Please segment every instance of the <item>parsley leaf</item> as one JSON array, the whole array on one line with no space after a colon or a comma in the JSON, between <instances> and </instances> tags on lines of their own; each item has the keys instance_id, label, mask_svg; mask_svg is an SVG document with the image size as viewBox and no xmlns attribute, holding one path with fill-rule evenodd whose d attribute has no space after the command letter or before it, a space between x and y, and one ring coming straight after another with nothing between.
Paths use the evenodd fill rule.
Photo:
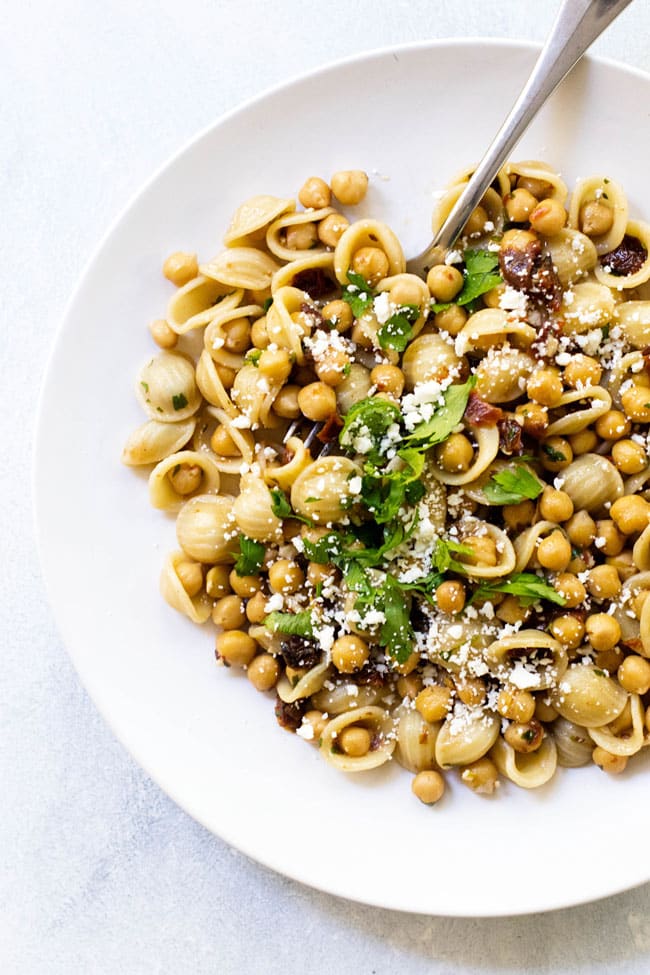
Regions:
<instances>
[{"instance_id":1,"label":"parsley leaf","mask_svg":"<svg viewBox=\"0 0 650 975\"><path fill-rule=\"evenodd\" d=\"M380 641L389 655L399 663L404 663L410 655L414 647L414 632L409 618L410 610L410 602L397 581L388 575L383 587L383 612L385 616L385 621L382 625L380 633Z\"/></svg>"},{"instance_id":2,"label":"parsley leaf","mask_svg":"<svg viewBox=\"0 0 650 975\"><path fill-rule=\"evenodd\" d=\"M262 349L252 349L246 354L245 358L245 362L252 364L257 367L259 366L259 361L262 353Z\"/></svg>"},{"instance_id":3,"label":"parsley leaf","mask_svg":"<svg viewBox=\"0 0 650 975\"><path fill-rule=\"evenodd\" d=\"M438 539L433 554L433 563L436 569L440 573L444 573L450 570L463 574L467 572L467 566L452 557L455 554L470 556L473 554L472 548L466 545L449 540Z\"/></svg>"},{"instance_id":4,"label":"parsley leaf","mask_svg":"<svg viewBox=\"0 0 650 975\"><path fill-rule=\"evenodd\" d=\"M346 414L343 427L339 434L339 442L342 447L355 450L355 441L360 438L370 441L369 447L359 452L364 454L372 465L378 465L383 461L382 442L389 428L401 420L401 414L399 409L395 404L376 397L368 397L354 404Z\"/></svg>"},{"instance_id":5,"label":"parsley leaf","mask_svg":"<svg viewBox=\"0 0 650 975\"><path fill-rule=\"evenodd\" d=\"M265 299L263 303L263 310L265 314L266 314L273 303L273 297L268 297L270 298Z\"/></svg>"},{"instance_id":6,"label":"parsley leaf","mask_svg":"<svg viewBox=\"0 0 650 975\"><path fill-rule=\"evenodd\" d=\"M349 304L355 318L359 318L371 307L375 293L363 276L348 269L347 276L349 284L344 287L341 296L342 300Z\"/></svg>"},{"instance_id":7,"label":"parsley leaf","mask_svg":"<svg viewBox=\"0 0 650 975\"><path fill-rule=\"evenodd\" d=\"M188 401L183 393L181 393L172 395L172 400L173 408L177 411L184 408L188 405Z\"/></svg>"},{"instance_id":8,"label":"parsley leaf","mask_svg":"<svg viewBox=\"0 0 650 975\"><path fill-rule=\"evenodd\" d=\"M465 411L470 394L476 383L476 376L472 376L463 384L450 385L442 394L443 404L438 407L431 418L417 425L413 431L404 438L407 444L415 447L419 450L427 450L431 447L446 440L453 430L461 421Z\"/></svg>"},{"instance_id":9,"label":"parsley leaf","mask_svg":"<svg viewBox=\"0 0 650 975\"><path fill-rule=\"evenodd\" d=\"M543 490L543 486L535 475L525 466L518 464L515 469L507 468L493 475L488 483L484 486L483 492L490 503L496 505L503 505L516 504L525 499L535 500Z\"/></svg>"},{"instance_id":10,"label":"parsley leaf","mask_svg":"<svg viewBox=\"0 0 650 975\"><path fill-rule=\"evenodd\" d=\"M307 610L296 613L285 613L276 611L269 614L264 621L264 625L273 632L277 632L283 634L310 637L314 637L314 622L312 616L311 611Z\"/></svg>"},{"instance_id":11,"label":"parsley leaf","mask_svg":"<svg viewBox=\"0 0 650 975\"><path fill-rule=\"evenodd\" d=\"M524 572L515 574L501 581L492 583L481 583L475 591L472 598L489 598L492 593L505 593L517 596L524 606L529 605L539 600L546 600L561 606L565 605L566 599L542 578L533 573Z\"/></svg>"},{"instance_id":12,"label":"parsley leaf","mask_svg":"<svg viewBox=\"0 0 650 975\"><path fill-rule=\"evenodd\" d=\"M565 454L547 443L542 443L541 448L551 461L556 462L562 462L566 460Z\"/></svg>"},{"instance_id":13,"label":"parsley leaf","mask_svg":"<svg viewBox=\"0 0 650 975\"><path fill-rule=\"evenodd\" d=\"M484 249L467 249L464 253L463 257L465 265L463 287L453 303L460 305L467 305L474 301L483 294L502 284L502 279L497 269L499 265L498 253ZM452 303L436 303L432 305L432 310L437 313L450 307Z\"/></svg>"},{"instance_id":14,"label":"parsley leaf","mask_svg":"<svg viewBox=\"0 0 650 975\"><path fill-rule=\"evenodd\" d=\"M240 554L234 566L236 574L240 576L253 575L259 572L264 560L266 549L264 544L256 541L245 536L240 536Z\"/></svg>"},{"instance_id":15,"label":"parsley leaf","mask_svg":"<svg viewBox=\"0 0 650 975\"><path fill-rule=\"evenodd\" d=\"M390 316L377 332L377 338L381 348L395 350L403 353L412 336L412 326L418 319L420 311L417 305L403 305L398 308L397 312Z\"/></svg>"},{"instance_id":16,"label":"parsley leaf","mask_svg":"<svg viewBox=\"0 0 650 975\"><path fill-rule=\"evenodd\" d=\"M270 491L272 501L271 508L274 515L281 519L291 518L295 516L292 508L284 493L281 489L277 488Z\"/></svg>"}]
</instances>

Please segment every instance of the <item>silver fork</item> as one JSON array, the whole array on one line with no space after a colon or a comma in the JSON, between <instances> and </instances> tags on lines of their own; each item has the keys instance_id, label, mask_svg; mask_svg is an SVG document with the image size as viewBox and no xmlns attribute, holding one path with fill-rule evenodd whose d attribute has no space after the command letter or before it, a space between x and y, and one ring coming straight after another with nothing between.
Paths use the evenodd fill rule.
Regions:
<instances>
[{"instance_id":1,"label":"silver fork","mask_svg":"<svg viewBox=\"0 0 650 975\"><path fill-rule=\"evenodd\" d=\"M548 38L521 93L448 216L426 249L421 253L407 262L407 270L424 278L431 267L444 262L446 252L454 245L473 210L479 203L513 149L549 97L591 45L632 0L563 0ZM304 443L310 448L316 442L323 423L316 423L311 428ZM292 422L285 435L283 443L298 432L305 421L299 419ZM324 456L334 449L335 443L325 443L316 456Z\"/></svg>"}]
</instances>

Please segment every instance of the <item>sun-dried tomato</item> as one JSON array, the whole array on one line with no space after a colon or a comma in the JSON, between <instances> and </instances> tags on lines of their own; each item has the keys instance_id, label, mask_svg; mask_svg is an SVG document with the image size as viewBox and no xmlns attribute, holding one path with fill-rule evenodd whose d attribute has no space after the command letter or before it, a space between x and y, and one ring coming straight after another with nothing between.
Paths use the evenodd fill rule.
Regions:
<instances>
[{"instance_id":1,"label":"sun-dried tomato","mask_svg":"<svg viewBox=\"0 0 650 975\"><path fill-rule=\"evenodd\" d=\"M309 268L295 274L291 285L308 293L312 298L319 299L329 294L333 291L335 286L331 280L325 273L322 268Z\"/></svg>"},{"instance_id":2,"label":"sun-dried tomato","mask_svg":"<svg viewBox=\"0 0 650 975\"><path fill-rule=\"evenodd\" d=\"M522 427L513 417L505 416L496 423L499 431L499 447L502 453L510 456L523 453L522 434Z\"/></svg>"},{"instance_id":3,"label":"sun-dried tomato","mask_svg":"<svg viewBox=\"0 0 650 975\"><path fill-rule=\"evenodd\" d=\"M629 276L639 271L647 258L648 252L642 243L638 238L625 234L617 248L601 256L600 265L607 269L615 276Z\"/></svg>"},{"instance_id":4,"label":"sun-dried tomato","mask_svg":"<svg viewBox=\"0 0 650 975\"><path fill-rule=\"evenodd\" d=\"M504 416L503 410L499 407L489 403L473 392L469 396L468 402L465 410L464 417L470 424L477 426L495 426Z\"/></svg>"},{"instance_id":5,"label":"sun-dried tomato","mask_svg":"<svg viewBox=\"0 0 650 975\"><path fill-rule=\"evenodd\" d=\"M317 435L318 440L324 443L332 442L338 440L338 434L343 426L343 422L340 416L336 413L332 413L327 419Z\"/></svg>"},{"instance_id":6,"label":"sun-dried tomato","mask_svg":"<svg viewBox=\"0 0 650 975\"><path fill-rule=\"evenodd\" d=\"M281 727L291 731L295 731L300 727L303 717L307 710L308 704L306 699L301 699L291 703L287 703L281 700L280 696L276 696L275 711L276 718Z\"/></svg>"}]
</instances>

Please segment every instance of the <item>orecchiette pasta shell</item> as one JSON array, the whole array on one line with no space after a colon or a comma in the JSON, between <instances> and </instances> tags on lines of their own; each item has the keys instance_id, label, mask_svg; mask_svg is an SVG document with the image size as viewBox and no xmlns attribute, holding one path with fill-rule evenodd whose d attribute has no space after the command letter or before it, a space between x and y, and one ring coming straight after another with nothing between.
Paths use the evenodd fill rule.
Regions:
<instances>
[{"instance_id":1,"label":"orecchiette pasta shell","mask_svg":"<svg viewBox=\"0 0 650 975\"><path fill-rule=\"evenodd\" d=\"M381 702L383 695L382 688L369 685L359 685L352 683L342 683L328 688L324 687L312 696L314 707L329 715L339 715L354 709L377 705Z\"/></svg>"},{"instance_id":2,"label":"orecchiette pasta shell","mask_svg":"<svg viewBox=\"0 0 650 975\"><path fill-rule=\"evenodd\" d=\"M400 708L397 714L397 747L395 753L395 759L405 768L414 773L436 768L435 747L440 725L426 721L415 708Z\"/></svg>"},{"instance_id":3,"label":"orecchiette pasta shell","mask_svg":"<svg viewBox=\"0 0 650 975\"><path fill-rule=\"evenodd\" d=\"M243 430L236 425L238 419L230 416L223 410L213 407L208 407L206 413L215 418L219 425L224 427L238 451L237 455L233 457L227 457L214 453L214 464L221 473L235 475L239 475L243 465L251 465L254 460L254 444L248 430Z\"/></svg>"},{"instance_id":4,"label":"orecchiette pasta shell","mask_svg":"<svg viewBox=\"0 0 650 975\"><path fill-rule=\"evenodd\" d=\"M246 200L236 211L224 236L224 242L228 247L237 246L245 242L247 238L266 228L269 224L283 213L293 211L295 207L295 200L280 198L269 195L257 195Z\"/></svg>"},{"instance_id":5,"label":"orecchiette pasta shell","mask_svg":"<svg viewBox=\"0 0 650 975\"><path fill-rule=\"evenodd\" d=\"M222 311L224 307L231 308L239 304L244 292L240 290L233 292L230 286L221 282L199 275L177 291L168 302L167 321L173 331L180 335L207 324L218 310Z\"/></svg>"},{"instance_id":6,"label":"orecchiette pasta shell","mask_svg":"<svg viewBox=\"0 0 650 975\"><path fill-rule=\"evenodd\" d=\"M307 276L307 272L322 271L328 279L333 273L334 254L330 251L322 252L310 252L309 256L298 258L281 267L274 273L271 283L271 291L275 299L276 292L283 287L300 287L301 276ZM331 287L334 289L334 282Z\"/></svg>"},{"instance_id":7,"label":"orecchiette pasta shell","mask_svg":"<svg viewBox=\"0 0 650 975\"><path fill-rule=\"evenodd\" d=\"M181 465L186 465L200 468L202 472L201 480L194 494L207 494L216 493L219 489L220 480L218 467L212 457L206 452L201 452L186 450L169 456L156 465L149 478L149 495L152 506L156 508L171 511L178 510L182 504L188 500L188 496L178 493L175 489L170 477Z\"/></svg>"},{"instance_id":8,"label":"orecchiette pasta shell","mask_svg":"<svg viewBox=\"0 0 650 975\"><path fill-rule=\"evenodd\" d=\"M516 561L515 549L506 532L499 527L484 521L473 520L463 522L463 530L464 534L483 536L491 539L495 542L498 560L496 565L468 564L464 567L469 577L482 579L495 579L508 575L514 570Z\"/></svg>"},{"instance_id":9,"label":"orecchiette pasta shell","mask_svg":"<svg viewBox=\"0 0 650 975\"><path fill-rule=\"evenodd\" d=\"M346 772L357 772L376 768L389 760L396 745L395 739L388 736L392 723L386 711L378 707L368 706L357 708L340 715L329 721L322 732L321 741L321 754L329 763ZM348 756L338 749L336 743L338 737L344 729L353 725L361 725L374 732L373 746L367 754L359 757Z\"/></svg>"},{"instance_id":10,"label":"orecchiette pasta shell","mask_svg":"<svg viewBox=\"0 0 650 975\"><path fill-rule=\"evenodd\" d=\"M200 272L205 276L233 287L260 291L269 287L273 276L279 267L275 260L262 251L251 247L232 247L223 251L210 261L200 266Z\"/></svg>"},{"instance_id":11,"label":"orecchiette pasta shell","mask_svg":"<svg viewBox=\"0 0 650 975\"><path fill-rule=\"evenodd\" d=\"M194 416L187 420L174 423L166 423L155 420L150 420L140 426L130 434L122 453L122 463L131 466L137 466L153 464L176 452L186 444L192 436L197 422Z\"/></svg>"},{"instance_id":12,"label":"orecchiette pasta shell","mask_svg":"<svg viewBox=\"0 0 650 975\"><path fill-rule=\"evenodd\" d=\"M528 789L537 788L548 782L554 776L557 766L557 751L555 742L552 737L546 736L537 750L529 753L518 753L502 738L498 738L490 754L502 775L514 782L518 786Z\"/></svg>"},{"instance_id":13,"label":"orecchiette pasta shell","mask_svg":"<svg viewBox=\"0 0 650 975\"><path fill-rule=\"evenodd\" d=\"M634 300L620 303L616 309L616 321L621 327L628 341L637 349L645 349L650 343L650 300Z\"/></svg>"},{"instance_id":14,"label":"orecchiette pasta shell","mask_svg":"<svg viewBox=\"0 0 650 975\"><path fill-rule=\"evenodd\" d=\"M405 377L405 388L411 392L417 384L432 380L443 380L450 376L458 377L467 370L467 363L465 359L457 354L453 345L443 339L439 334L426 334L419 336L410 343L403 355L401 367Z\"/></svg>"},{"instance_id":15,"label":"orecchiette pasta shell","mask_svg":"<svg viewBox=\"0 0 650 975\"><path fill-rule=\"evenodd\" d=\"M350 459L343 457L325 457L312 463L300 473L293 484L291 491L291 503L295 512L322 525L340 521L354 503L357 496L351 491L350 484L351 480L361 475L361 468Z\"/></svg>"},{"instance_id":16,"label":"orecchiette pasta shell","mask_svg":"<svg viewBox=\"0 0 650 975\"><path fill-rule=\"evenodd\" d=\"M174 423L189 418L199 409L201 397L196 385L193 363L183 355L175 352L162 352L149 361L142 369L139 375L136 390L140 403L151 418L163 422Z\"/></svg>"},{"instance_id":17,"label":"orecchiette pasta shell","mask_svg":"<svg viewBox=\"0 0 650 975\"><path fill-rule=\"evenodd\" d=\"M280 379L271 379L260 374L259 368L252 364L245 364L237 373L231 391L231 397L237 407L248 419L251 425L260 423L264 426L270 425L269 421L273 403L282 386Z\"/></svg>"},{"instance_id":18,"label":"orecchiette pasta shell","mask_svg":"<svg viewBox=\"0 0 650 975\"><path fill-rule=\"evenodd\" d=\"M631 727L620 734L616 734L608 727L593 728L589 729L589 734L595 744L604 749L611 754L628 757L640 751L644 744L644 726L645 710L639 694L630 694Z\"/></svg>"},{"instance_id":19,"label":"orecchiette pasta shell","mask_svg":"<svg viewBox=\"0 0 650 975\"><path fill-rule=\"evenodd\" d=\"M550 690L549 694L552 706L564 717L588 729L601 727L611 722L622 712L627 700L627 694L619 684L597 668L590 664L573 664L566 672L557 687Z\"/></svg>"},{"instance_id":20,"label":"orecchiette pasta shell","mask_svg":"<svg viewBox=\"0 0 650 975\"><path fill-rule=\"evenodd\" d=\"M264 471L264 477L267 482L278 486L284 490L289 491L300 473L308 467L313 461L311 454L303 442L297 437L292 437L286 442L285 449L290 458L284 463L277 466L267 466Z\"/></svg>"},{"instance_id":21,"label":"orecchiette pasta shell","mask_svg":"<svg viewBox=\"0 0 650 975\"><path fill-rule=\"evenodd\" d=\"M596 200L604 200L612 212L613 220L610 230L605 234L591 237L599 255L610 252L620 244L623 238L628 220L628 205L626 196L620 184L605 177L595 176L578 180L572 193L569 210L568 225L574 229L580 229L580 212L583 205Z\"/></svg>"},{"instance_id":22,"label":"orecchiette pasta shell","mask_svg":"<svg viewBox=\"0 0 650 975\"><path fill-rule=\"evenodd\" d=\"M226 390L218 373L216 365L209 353L204 349L199 357L196 369L196 383L201 393L209 403L222 409L232 416L236 415L238 411L232 402Z\"/></svg>"},{"instance_id":23,"label":"orecchiette pasta shell","mask_svg":"<svg viewBox=\"0 0 650 975\"><path fill-rule=\"evenodd\" d=\"M626 234L639 240L645 250L646 255L642 265L636 272L626 275L614 275L608 268L605 255L601 262L594 270L595 277L603 284L613 289L627 289L636 288L650 280L650 224L639 221L629 221L625 229Z\"/></svg>"},{"instance_id":24,"label":"orecchiette pasta shell","mask_svg":"<svg viewBox=\"0 0 650 975\"><path fill-rule=\"evenodd\" d=\"M260 542L270 542L280 537L282 522L272 511L272 498L269 490L262 478L252 474L242 476L240 493L235 500L232 510L237 526L245 536Z\"/></svg>"},{"instance_id":25,"label":"orecchiette pasta shell","mask_svg":"<svg viewBox=\"0 0 650 975\"><path fill-rule=\"evenodd\" d=\"M586 728L580 726L560 716L551 724L551 730L557 749L558 764L563 767L572 768L584 766L590 762L593 749L593 743Z\"/></svg>"},{"instance_id":26,"label":"orecchiette pasta shell","mask_svg":"<svg viewBox=\"0 0 650 975\"><path fill-rule=\"evenodd\" d=\"M523 322L512 320L504 309L497 308L484 308L471 315L456 338L455 343L455 350L458 356L462 356L478 349L484 351L491 346L497 345L502 343L511 336L515 336L525 345L530 345L536 335L535 329Z\"/></svg>"},{"instance_id":27,"label":"orecchiette pasta shell","mask_svg":"<svg viewBox=\"0 0 650 975\"><path fill-rule=\"evenodd\" d=\"M446 471L439 467L432 465L432 473L439 481L451 486L459 486L467 484L473 484L486 470L492 463L496 457L499 449L499 432L496 426L488 427L475 427L474 434L477 446L473 461L467 471L457 473Z\"/></svg>"},{"instance_id":28,"label":"orecchiette pasta shell","mask_svg":"<svg viewBox=\"0 0 650 975\"><path fill-rule=\"evenodd\" d=\"M303 319L295 322L292 316L301 310L301 306L309 300L309 295L300 289L288 286L284 286L275 290L272 304L267 313L267 333L271 342L290 351L294 356L298 365L304 364L304 356L302 340L309 333Z\"/></svg>"},{"instance_id":29,"label":"orecchiette pasta shell","mask_svg":"<svg viewBox=\"0 0 650 975\"><path fill-rule=\"evenodd\" d=\"M475 369L477 380L475 392L488 402L494 404L511 402L522 395L528 378L536 367L536 363L532 356L527 353L508 346L497 348L491 348Z\"/></svg>"},{"instance_id":30,"label":"orecchiette pasta shell","mask_svg":"<svg viewBox=\"0 0 650 975\"><path fill-rule=\"evenodd\" d=\"M206 495L193 498L186 502L179 511L176 522L176 532L179 543L184 552L192 558L204 563L228 563L234 561L233 551L237 548L236 541L237 530L232 512L234 498L223 495Z\"/></svg>"},{"instance_id":31,"label":"orecchiette pasta shell","mask_svg":"<svg viewBox=\"0 0 650 975\"><path fill-rule=\"evenodd\" d=\"M595 246L589 237L576 230L565 228L556 235L547 239L545 245L547 251L550 255L557 272L561 284L566 287L574 282L579 281L585 274L596 266L598 257Z\"/></svg>"},{"instance_id":32,"label":"orecchiette pasta shell","mask_svg":"<svg viewBox=\"0 0 650 975\"><path fill-rule=\"evenodd\" d=\"M500 233L503 228L505 215L502 196L490 186L480 201L488 216L488 222L481 236L489 236ZM432 231L435 236L449 215L466 187L466 180L451 185L443 194L434 208L432 215Z\"/></svg>"},{"instance_id":33,"label":"orecchiette pasta shell","mask_svg":"<svg viewBox=\"0 0 650 975\"><path fill-rule=\"evenodd\" d=\"M584 509L591 514L600 512L608 502L612 503L624 493L623 481L619 472L611 462L598 454L589 453L579 456L561 471L562 488L570 497L576 510Z\"/></svg>"},{"instance_id":34,"label":"orecchiette pasta shell","mask_svg":"<svg viewBox=\"0 0 650 975\"><path fill-rule=\"evenodd\" d=\"M574 284L571 289L565 292L562 299L561 314L565 323L564 328L565 333L583 333L591 329L603 327L613 320L615 314L616 304L613 292L607 287L594 281L587 281Z\"/></svg>"},{"instance_id":35,"label":"orecchiette pasta shell","mask_svg":"<svg viewBox=\"0 0 650 975\"><path fill-rule=\"evenodd\" d=\"M184 552L175 551L169 554L163 567L160 578L160 592L167 603L173 608L187 616L194 623L203 624L210 616L212 602L203 589L197 596L190 597L183 586L178 575L178 565L187 560Z\"/></svg>"},{"instance_id":36,"label":"orecchiette pasta shell","mask_svg":"<svg viewBox=\"0 0 650 975\"><path fill-rule=\"evenodd\" d=\"M236 370L241 368L245 357L240 353L229 352L226 347L228 335L228 328L241 319L245 320L250 325L250 319L259 318L263 313L263 308L256 303L232 308L228 308L218 312L207 327L204 334L204 342L205 348L213 359L220 364Z\"/></svg>"},{"instance_id":37,"label":"orecchiette pasta shell","mask_svg":"<svg viewBox=\"0 0 650 975\"><path fill-rule=\"evenodd\" d=\"M479 708L470 708L457 705L453 714L448 717L441 726L436 740L435 757L437 764L442 768L468 765L483 757L492 747L499 736L500 720L494 715Z\"/></svg>"},{"instance_id":38,"label":"orecchiette pasta shell","mask_svg":"<svg viewBox=\"0 0 650 975\"><path fill-rule=\"evenodd\" d=\"M633 558L634 564L640 572L650 571L650 525L648 525L639 536L635 542L633 548Z\"/></svg>"},{"instance_id":39,"label":"orecchiette pasta shell","mask_svg":"<svg viewBox=\"0 0 650 975\"><path fill-rule=\"evenodd\" d=\"M617 357L610 370L607 385L607 389L611 396L615 409L621 409L621 388L624 382L632 375L642 372L644 368L644 359L641 351L634 351L623 355L620 359ZM648 320L650 335L650 313ZM626 493L628 493L626 486Z\"/></svg>"},{"instance_id":40,"label":"orecchiette pasta shell","mask_svg":"<svg viewBox=\"0 0 650 975\"><path fill-rule=\"evenodd\" d=\"M448 621L440 620L434 630L429 631L426 640L426 649L429 659L445 668L445 670L455 673L467 668L471 670L473 661L483 662L483 652L492 639L483 626L477 621L470 620L463 616Z\"/></svg>"},{"instance_id":41,"label":"orecchiette pasta shell","mask_svg":"<svg viewBox=\"0 0 650 975\"><path fill-rule=\"evenodd\" d=\"M600 386L588 386L583 389L573 390L563 394L554 408L561 411L580 403L584 403L583 407L572 412L568 412L549 423L545 433L545 437L556 436L569 436L584 430L610 409L613 402L608 391Z\"/></svg>"},{"instance_id":42,"label":"orecchiette pasta shell","mask_svg":"<svg viewBox=\"0 0 650 975\"><path fill-rule=\"evenodd\" d=\"M536 557L536 549L540 539L557 529L557 523L546 520L541 520L522 531L516 537L514 543L516 557L515 572L521 572L527 567L536 568L540 567Z\"/></svg>"},{"instance_id":43,"label":"orecchiette pasta shell","mask_svg":"<svg viewBox=\"0 0 650 975\"><path fill-rule=\"evenodd\" d=\"M338 242L334 252L334 272L339 283L344 285L348 283L347 273L351 265L354 255L360 248L369 246L378 248L384 251L388 259L389 269L387 277L403 273L406 269L406 263L403 251L399 240L391 229L385 224L374 220L365 219L353 222L344 232Z\"/></svg>"},{"instance_id":44,"label":"orecchiette pasta shell","mask_svg":"<svg viewBox=\"0 0 650 975\"><path fill-rule=\"evenodd\" d=\"M508 177L523 177L535 179L549 184L551 188L549 192L550 197L564 203L568 195L568 189L566 184L558 174L547 163L537 160L526 160L524 161L506 163L504 169Z\"/></svg>"},{"instance_id":45,"label":"orecchiette pasta shell","mask_svg":"<svg viewBox=\"0 0 650 975\"><path fill-rule=\"evenodd\" d=\"M485 652L485 658L491 669L502 681L507 682L523 690L540 690L554 686L567 670L568 659L566 651L560 643L548 634L537 630L527 629L501 638L491 643Z\"/></svg>"},{"instance_id":46,"label":"orecchiette pasta shell","mask_svg":"<svg viewBox=\"0 0 650 975\"><path fill-rule=\"evenodd\" d=\"M309 697L321 690L328 674L329 666L328 661L323 661L303 674L294 686L286 676L282 676L276 686L277 693L281 700L288 704Z\"/></svg>"},{"instance_id":47,"label":"orecchiette pasta shell","mask_svg":"<svg viewBox=\"0 0 650 975\"><path fill-rule=\"evenodd\" d=\"M353 405L366 397L371 389L370 370L359 363L353 362L350 368L350 372L336 388L337 407L340 414L345 415Z\"/></svg>"},{"instance_id":48,"label":"orecchiette pasta shell","mask_svg":"<svg viewBox=\"0 0 650 975\"><path fill-rule=\"evenodd\" d=\"M290 262L300 258L328 252L324 246L318 246L299 250L288 247L284 242L283 237L287 229L307 223L317 223L336 211L331 207L327 207L309 211L286 214L275 220L268 228L266 234L266 246L273 255L283 261Z\"/></svg>"}]
</instances>

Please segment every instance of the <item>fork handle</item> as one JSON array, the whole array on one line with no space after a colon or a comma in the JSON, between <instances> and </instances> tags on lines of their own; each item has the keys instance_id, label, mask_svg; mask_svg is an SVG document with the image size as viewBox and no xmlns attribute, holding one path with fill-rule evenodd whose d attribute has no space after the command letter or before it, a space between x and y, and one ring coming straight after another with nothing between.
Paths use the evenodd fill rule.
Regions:
<instances>
[{"instance_id":1,"label":"fork handle","mask_svg":"<svg viewBox=\"0 0 650 975\"><path fill-rule=\"evenodd\" d=\"M443 251L452 247L473 211L533 119L562 80L590 46L616 17L627 7L631 0L563 0L552 29L524 88L461 195L426 251L415 258L410 269L416 271L415 264L423 271L440 262Z\"/></svg>"}]
</instances>

